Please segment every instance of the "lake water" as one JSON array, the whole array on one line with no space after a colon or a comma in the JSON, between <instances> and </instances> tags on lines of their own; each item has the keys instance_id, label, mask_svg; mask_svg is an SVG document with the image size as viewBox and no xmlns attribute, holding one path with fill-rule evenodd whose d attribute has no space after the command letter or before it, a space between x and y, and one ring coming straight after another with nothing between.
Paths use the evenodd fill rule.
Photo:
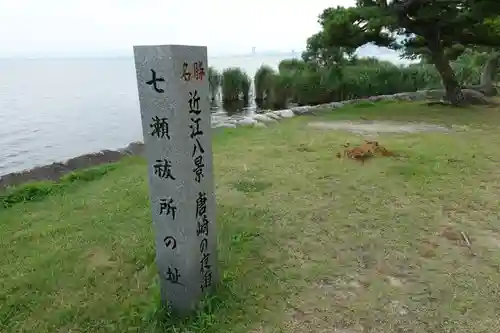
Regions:
<instances>
[{"instance_id":1,"label":"lake water","mask_svg":"<svg viewBox=\"0 0 500 333\"><path fill-rule=\"evenodd\" d=\"M111 58L102 59L0 59L0 176L8 173L64 160L80 155L106 149L120 148L133 141L142 140L142 133L134 63L133 58ZM221 70L228 67L241 67L252 77L262 63L276 68L282 59L293 57L293 53L269 56L245 56L209 58L209 65Z\"/></svg>"}]
</instances>

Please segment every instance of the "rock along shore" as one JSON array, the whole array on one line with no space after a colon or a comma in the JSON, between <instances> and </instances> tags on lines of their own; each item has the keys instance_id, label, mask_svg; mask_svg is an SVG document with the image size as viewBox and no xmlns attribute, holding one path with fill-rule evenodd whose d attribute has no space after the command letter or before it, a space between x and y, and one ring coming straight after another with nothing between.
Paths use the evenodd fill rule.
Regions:
<instances>
[{"instance_id":1,"label":"rock along shore","mask_svg":"<svg viewBox=\"0 0 500 333\"><path fill-rule=\"evenodd\" d=\"M117 162L124 157L142 155L143 151L143 143L139 142L133 142L124 148L113 150L105 150L95 153L87 154L70 159L64 162L58 162L18 172L11 173L0 177L0 191L11 186L16 186L27 182L47 180L56 181L66 174L70 173L74 171L104 164ZM369 103L384 100L415 101L427 99L432 91L423 91L401 93L390 95L373 96L368 98L349 100L318 105L293 107L289 109L273 111L269 111L249 116L243 117L225 118L221 120L212 119L212 128L262 127L266 127L273 124L277 124L280 120L296 116L312 114L319 109L337 109L346 105L362 103Z\"/></svg>"}]
</instances>

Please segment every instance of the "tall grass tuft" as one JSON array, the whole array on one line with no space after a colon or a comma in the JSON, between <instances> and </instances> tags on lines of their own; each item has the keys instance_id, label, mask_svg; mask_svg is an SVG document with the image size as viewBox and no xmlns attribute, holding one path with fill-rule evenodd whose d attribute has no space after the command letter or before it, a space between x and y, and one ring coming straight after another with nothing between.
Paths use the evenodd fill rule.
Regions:
<instances>
[{"instance_id":1,"label":"tall grass tuft","mask_svg":"<svg viewBox=\"0 0 500 333\"><path fill-rule=\"evenodd\" d=\"M242 69L235 67L225 69L222 73L222 89L223 101L228 102L232 102L240 100L247 101L249 100L249 95L251 80L248 76Z\"/></svg>"},{"instance_id":2,"label":"tall grass tuft","mask_svg":"<svg viewBox=\"0 0 500 333\"><path fill-rule=\"evenodd\" d=\"M266 65L262 65L257 71L254 77L255 96L255 100L257 107L261 108L265 108L269 104L274 83L273 84L273 80L277 73L274 69Z\"/></svg>"},{"instance_id":3,"label":"tall grass tuft","mask_svg":"<svg viewBox=\"0 0 500 333\"><path fill-rule=\"evenodd\" d=\"M219 98L218 98L221 87L222 80L222 76L220 72L218 71L213 67L209 67L208 71L209 89L211 105L213 106L217 106L218 104Z\"/></svg>"}]
</instances>

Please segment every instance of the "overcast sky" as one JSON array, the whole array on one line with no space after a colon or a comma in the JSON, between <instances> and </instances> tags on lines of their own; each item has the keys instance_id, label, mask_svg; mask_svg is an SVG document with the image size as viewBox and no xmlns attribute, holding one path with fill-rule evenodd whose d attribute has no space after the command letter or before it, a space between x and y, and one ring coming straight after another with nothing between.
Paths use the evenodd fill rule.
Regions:
<instances>
[{"instance_id":1,"label":"overcast sky","mask_svg":"<svg viewBox=\"0 0 500 333\"><path fill-rule=\"evenodd\" d=\"M0 56L65 55L131 55L132 45L155 44L187 44L208 46L210 55L249 53L254 45L258 51L270 50L287 51L303 49L307 37L319 30L317 18L324 8L339 5L351 5L355 0L326 0L294 1L253 0L247 1L233 0L58 0L0 0Z\"/></svg>"}]
</instances>

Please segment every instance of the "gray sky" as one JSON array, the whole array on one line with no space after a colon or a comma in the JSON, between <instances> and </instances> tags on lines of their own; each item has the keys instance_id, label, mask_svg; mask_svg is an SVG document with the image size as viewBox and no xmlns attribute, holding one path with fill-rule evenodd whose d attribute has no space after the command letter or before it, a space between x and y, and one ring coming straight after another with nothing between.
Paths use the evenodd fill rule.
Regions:
<instances>
[{"instance_id":1,"label":"gray sky","mask_svg":"<svg viewBox=\"0 0 500 333\"><path fill-rule=\"evenodd\" d=\"M132 55L132 45L151 44L187 44L208 46L210 55L248 53L254 45L258 51L271 50L285 51L299 50L304 48L307 37L318 31L317 17L325 8L338 5L351 5L355 0L320 0L300 1L252 0L248 1L234 0L61 0L0 0L0 56L78 55L82 56L95 55Z\"/></svg>"}]
</instances>

